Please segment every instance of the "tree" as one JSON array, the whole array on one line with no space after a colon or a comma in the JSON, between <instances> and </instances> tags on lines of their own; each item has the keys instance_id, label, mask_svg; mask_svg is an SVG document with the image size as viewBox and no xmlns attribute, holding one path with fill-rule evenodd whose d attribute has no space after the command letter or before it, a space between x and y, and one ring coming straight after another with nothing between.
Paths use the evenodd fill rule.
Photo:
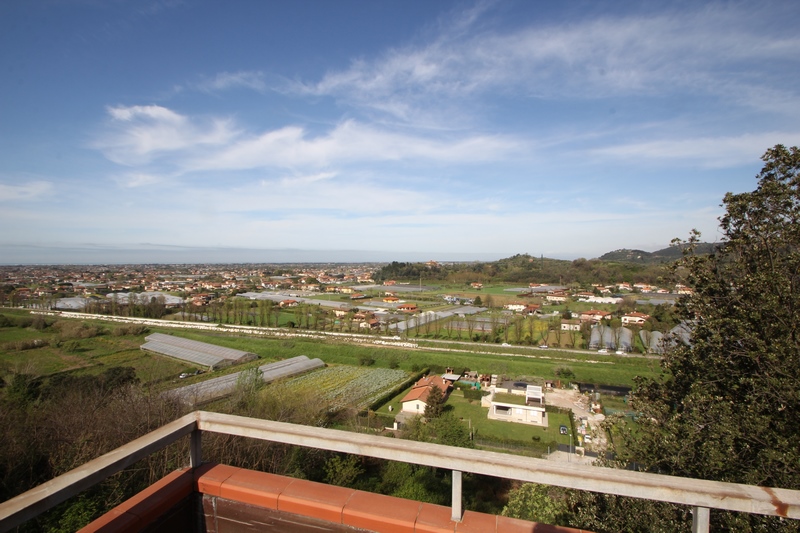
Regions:
<instances>
[{"instance_id":1,"label":"tree","mask_svg":"<svg viewBox=\"0 0 800 533\"><path fill-rule=\"evenodd\" d=\"M569 525L569 508L566 495L567 491L561 488L533 483L525 483L509 492L508 501L502 512L503 516L507 516L552 525Z\"/></svg>"},{"instance_id":2,"label":"tree","mask_svg":"<svg viewBox=\"0 0 800 533\"><path fill-rule=\"evenodd\" d=\"M338 454L331 457L326 461L324 466L325 472L325 482L329 484L348 487L352 486L358 477L364 473L364 469L361 465L361 459L358 455Z\"/></svg>"},{"instance_id":3,"label":"tree","mask_svg":"<svg viewBox=\"0 0 800 533\"><path fill-rule=\"evenodd\" d=\"M426 401L426 406L424 414L425 418L432 419L439 417L443 412L445 401L444 392L437 386L435 385L430 388Z\"/></svg>"},{"instance_id":4,"label":"tree","mask_svg":"<svg viewBox=\"0 0 800 533\"><path fill-rule=\"evenodd\" d=\"M678 301L677 314L692 326L691 344L675 344L664 354L661 379L637 379L638 388L633 397L633 407L640 412L638 436L623 431L624 446L621 457L652 471L676 475L800 490L800 429L795 418L800 406L800 390L797 386L800 363L800 150L777 145L766 152L756 191L724 196L725 214L719 219L724 242L709 255L695 255L692 250L699 241L699 233L695 231L685 244L685 256L675 268L683 271L694 292ZM799 526L793 521L783 522L753 515L740 516L712 512L712 518L728 530L748 530L755 527L773 531Z\"/></svg>"}]
</instances>

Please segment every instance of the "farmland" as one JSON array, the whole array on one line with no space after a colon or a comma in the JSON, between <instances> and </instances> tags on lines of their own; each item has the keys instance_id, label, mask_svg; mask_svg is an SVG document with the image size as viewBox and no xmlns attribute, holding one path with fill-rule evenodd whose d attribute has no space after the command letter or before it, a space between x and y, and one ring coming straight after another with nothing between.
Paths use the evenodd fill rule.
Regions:
<instances>
[{"instance_id":1,"label":"farmland","mask_svg":"<svg viewBox=\"0 0 800 533\"><path fill-rule=\"evenodd\" d=\"M396 369L359 367L339 365L324 368L286 381L285 385L290 389L305 390L312 390L329 404L331 410L350 408L361 410L365 409L382 397L409 379L409 373Z\"/></svg>"}]
</instances>

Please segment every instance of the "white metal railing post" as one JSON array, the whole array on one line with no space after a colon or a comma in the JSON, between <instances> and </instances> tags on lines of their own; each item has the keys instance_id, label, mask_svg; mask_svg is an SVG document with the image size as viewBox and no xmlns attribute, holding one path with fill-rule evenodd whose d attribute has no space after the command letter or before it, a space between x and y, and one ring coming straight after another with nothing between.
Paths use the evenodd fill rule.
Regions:
<instances>
[{"instance_id":1,"label":"white metal railing post","mask_svg":"<svg viewBox=\"0 0 800 533\"><path fill-rule=\"evenodd\" d=\"M452 470L452 508L451 519L456 522L461 522L462 516L462 472L457 470Z\"/></svg>"},{"instance_id":2,"label":"white metal railing post","mask_svg":"<svg viewBox=\"0 0 800 533\"><path fill-rule=\"evenodd\" d=\"M202 431L198 428L191 432L190 451L190 467L195 468L201 466L202 460Z\"/></svg>"},{"instance_id":3,"label":"white metal railing post","mask_svg":"<svg viewBox=\"0 0 800 533\"><path fill-rule=\"evenodd\" d=\"M699 507L695 506L692 510L693 519L692 520L692 533L708 533L710 525L710 509L705 507Z\"/></svg>"}]
</instances>

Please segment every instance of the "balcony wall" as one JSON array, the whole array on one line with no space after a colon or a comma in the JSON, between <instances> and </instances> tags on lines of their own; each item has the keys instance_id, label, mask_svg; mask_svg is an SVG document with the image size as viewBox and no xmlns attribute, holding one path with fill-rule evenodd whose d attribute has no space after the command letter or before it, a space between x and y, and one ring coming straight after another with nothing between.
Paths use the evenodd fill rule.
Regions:
<instances>
[{"instance_id":1,"label":"balcony wall","mask_svg":"<svg viewBox=\"0 0 800 533\"><path fill-rule=\"evenodd\" d=\"M351 489L217 464L208 464L195 469L188 468L176 471L107 513L83 529L80 533L139 531L171 533L177 531L199 531L211 533L234 533L260 531L276 533L311 533L368 531L392 533L578 533L579 530L466 511L461 522L451 521L451 508Z\"/></svg>"}]
</instances>

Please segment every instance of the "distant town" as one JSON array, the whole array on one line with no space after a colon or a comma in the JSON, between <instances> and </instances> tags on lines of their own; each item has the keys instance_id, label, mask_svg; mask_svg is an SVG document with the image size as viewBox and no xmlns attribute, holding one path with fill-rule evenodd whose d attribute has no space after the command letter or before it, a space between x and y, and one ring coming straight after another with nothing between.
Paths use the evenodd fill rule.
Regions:
<instances>
[{"instance_id":1,"label":"distant town","mask_svg":"<svg viewBox=\"0 0 800 533\"><path fill-rule=\"evenodd\" d=\"M580 349L612 350L619 353L660 353L663 335L681 326L672 318L671 307L677 297L693 290L680 283L658 285L641 281L545 283L533 280L523 284L504 281L501 268L494 264L441 263L433 260L422 263L294 264L122 265L0 266L0 306L242 325L298 328L333 331L370 331L382 334ZM542 274L545 260L515 256L509 260L537 266ZM585 270L588 260L571 261L569 268ZM653 277L652 269L641 272L641 278ZM532 270L531 277L542 277Z\"/></svg>"}]
</instances>

